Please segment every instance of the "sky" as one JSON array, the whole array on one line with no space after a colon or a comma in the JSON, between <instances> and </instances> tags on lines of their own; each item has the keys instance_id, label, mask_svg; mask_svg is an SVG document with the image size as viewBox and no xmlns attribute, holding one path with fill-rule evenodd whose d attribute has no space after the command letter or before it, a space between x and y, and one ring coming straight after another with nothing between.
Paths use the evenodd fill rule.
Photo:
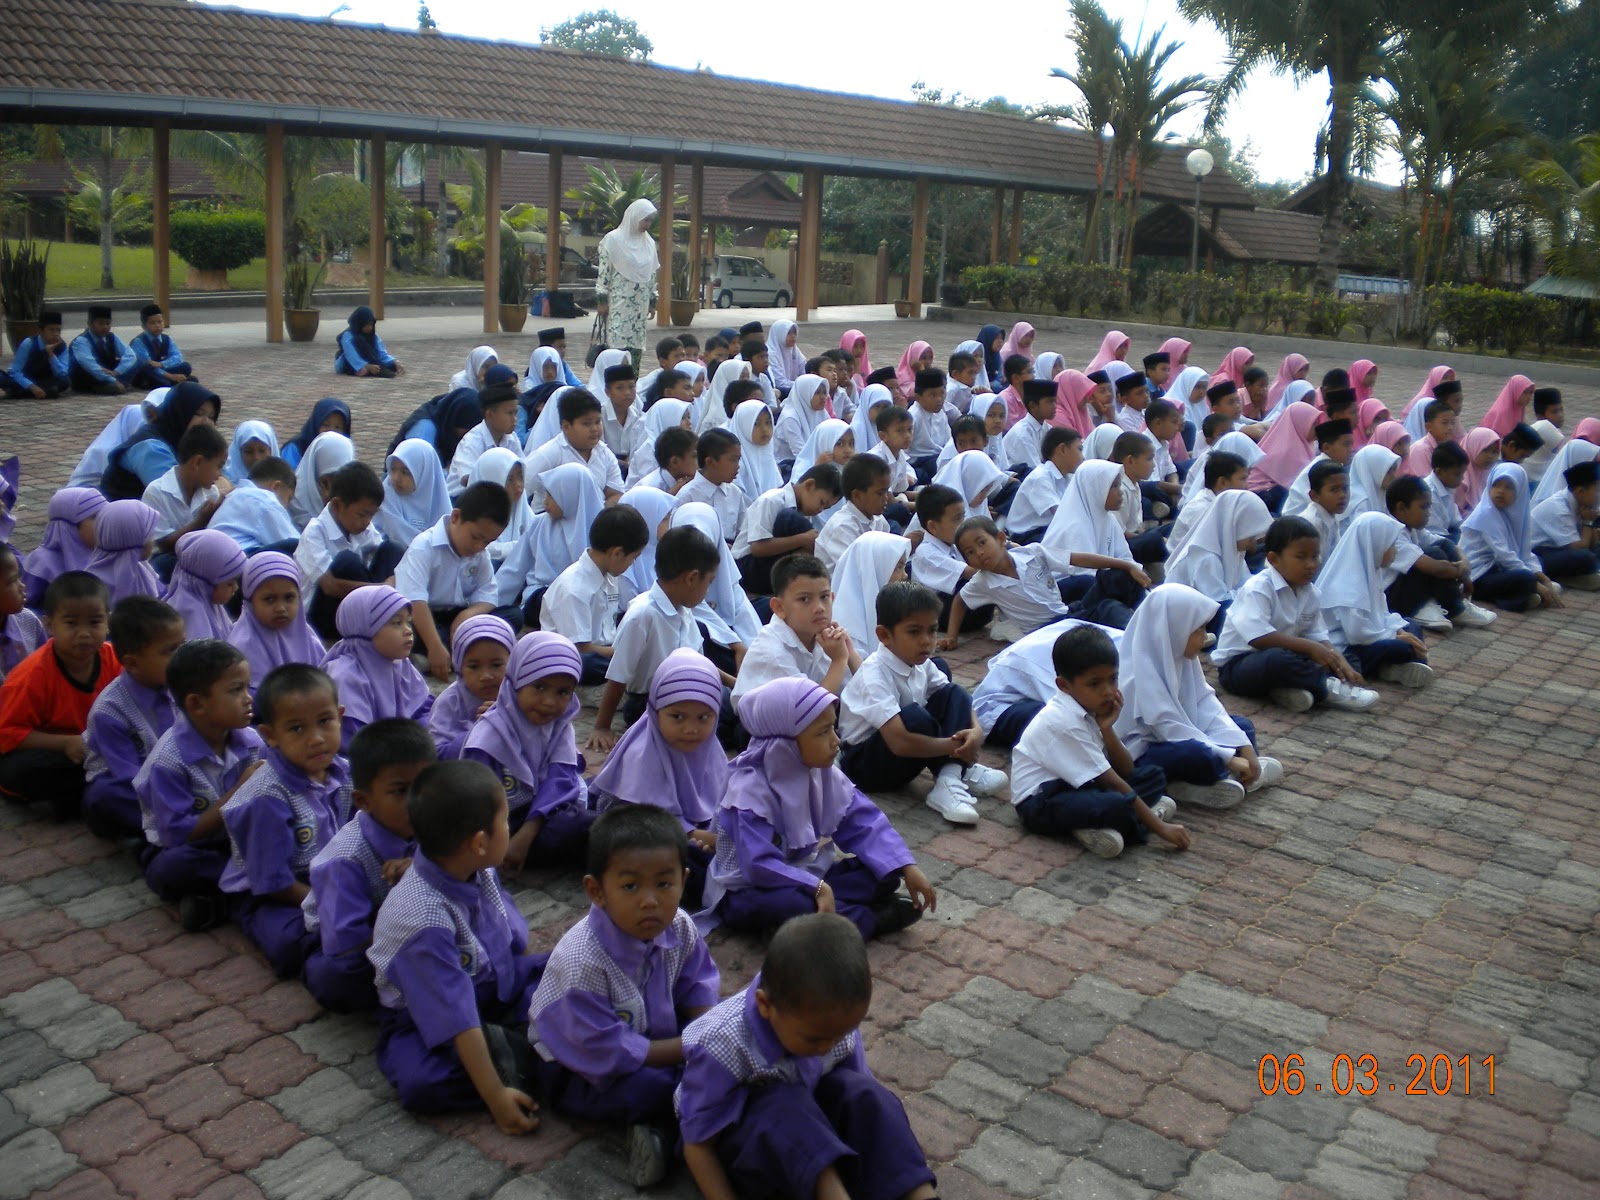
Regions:
<instances>
[{"instance_id":1,"label":"sky","mask_svg":"<svg viewBox=\"0 0 1600 1200\"><path fill-rule=\"evenodd\" d=\"M533 5L517 0L435 0L430 9L442 32L538 43L541 25L553 26L583 11L605 7L635 20L654 45L652 61L669 66L710 69L720 74L910 100L915 82L983 99L999 94L1015 104L1071 104L1077 96L1070 84L1050 76L1052 66L1072 67L1066 0L1010 0L990 31L974 31L970 6L952 4L953 20L940 21L933 6L922 8L915 26L906 20L910 5L882 0L812 0L762 9L784 13L788 28L775 35L765 16L714 21L715 7L669 7L656 0L557 0ZM1263 181L1300 181L1311 174L1315 136L1325 118L1327 87L1325 77L1300 83L1262 71L1252 74L1222 128L1237 150L1245 149ZM1225 41L1210 24L1191 25L1178 14L1176 0L1101 0L1110 15L1123 20L1129 41L1165 26L1165 40L1184 43L1170 65L1174 74L1221 75L1227 54ZM255 0L228 6L322 17L338 12L334 19L414 29L419 0ZM1197 109L1174 122L1172 129L1183 137L1196 135L1202 118ZM1397 183L1399 173L1390 165L1378 177ZM976 32L983 52L973 52Z\"/></svg>"}]
</instances>

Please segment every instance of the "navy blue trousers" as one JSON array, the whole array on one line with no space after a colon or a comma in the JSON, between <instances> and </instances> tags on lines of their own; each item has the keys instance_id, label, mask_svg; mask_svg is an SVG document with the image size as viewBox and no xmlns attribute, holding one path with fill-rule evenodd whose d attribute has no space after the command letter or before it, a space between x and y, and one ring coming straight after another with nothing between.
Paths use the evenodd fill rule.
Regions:
<instances>
[{"instance_id":1,"label":"navy blue trousers","mask_svg":"<svg viewBox=\"0 0 1600 1200\"><path fill-rule=\"evenodd\" d=\"M1213 748L1207 743L1196 740L1151 743L1136 761L1140 767L1148 765L1160 768L1168 780L1201 785L1209 785L1230 777L1224 761L1220 763ZM1254 747L1255 741L1255 727L1248 719L1229 714Z\"/></svg>"},{"instance_id":2,"label":"navy blue trousers","mask_svg":"<svg viewBox=\"0 0 1600 1200\"><path fill-rule=\"evenodd\" d=\"M1166 776L1160 767L1140 763L1127 781L1134 793L1121 793L1105 788L1074 788L1059 779L1046 784L1015 806L1025 830L1048 836L1064 836L1079 828L1111 829L1121 834L1126 844L1143 843L1147 831L1133 811L1133 801L1136 796L1148 804L1160 798L1166 788Z\"/></svg>"},{"instance_id":3,"label":"navy blue trousers","mask_svg":"<svg viewBox=\"0 0 1600 1200\"><path fill-rule=\"evenodd\" d=\"M1474 581L1474 599L1487 601L1506 611L1521 612L1528 608L1535 591L1537 581L1534 573L1525 569L1517 570L1494 568Z\"/></svg>"},{"instance_id":4,"label":"navy blue trousers","mask_svg":"<svg viewBox=\"0 0 1600 1200\"><path fill-rule=\"evenodd\" d=\"M365 583L380 583L392 576L407 548L387 538L375 549L369 566L356 552L346 550L334 557L326 572L341 580ZM314 588L307 618L312 627L330 646L340 638L335 621L339 601L323 592L319 586Z\"/></svg>"},{"instance_id":5,"label":"navy blue trousers","mask_svg":"<svg viewBox=\"0 0 1600 1200\"><path fill-rule=\"evenodd\" d=\"M1308 656L1279 648L1252 651L1232 659L1218 668L1219 681L1225 690L1238 695L1264 698L1274 689L1298 688L1309 691L1318 703L1325 698L1328 672Z\"/></svg>"},{"instance_id":6,"label":"navy blue trousers","mask_svg":"<svg viewBox=\"0 0 1600 1200\"><path fill-rule=\"evenodd\" d=\"M944 757L924 759L898 757L888 748L880 729L864 742L842 748L839 766L860 789L868 792L890 790L905 786L925 768L935 775L953 759ZM899 714L907 732L933 737L950 737L973 724L970 695L959 685L951 682L929 694L924 704L903 706Z\"/></svg>"}]
</instances>

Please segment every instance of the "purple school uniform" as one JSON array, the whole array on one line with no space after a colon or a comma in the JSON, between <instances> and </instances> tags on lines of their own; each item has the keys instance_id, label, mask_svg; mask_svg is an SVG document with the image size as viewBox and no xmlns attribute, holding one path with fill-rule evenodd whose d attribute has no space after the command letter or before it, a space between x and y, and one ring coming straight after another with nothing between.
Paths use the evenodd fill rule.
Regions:
<instances>
[{"instance_id":1,"label":"purple school uniform","mask_svg":"<svg viewBox=\"0 0 1600 1200\"><path fill-rule=\"evenodd\" d=\"M154 893L171 902L186 894L214 894L230 856L226 834L199 843L189 840L199 818L235 787L242 772L262 755L263 743L253 728L230 731L220 756L198 733L185 715L180 714L158 742L133 780L145 838L152 849L144 863L145 879Z\"/></svg>"},{"instance_id":2,"label":"purple school uniform","mask_svg":"<svg viewBox=\"0 0 1600 1200\"><path fill-rule=\"evenodd\" d=\"M271 899L273 894L294 884L308 882L311 862L350 816L349 770L343 757L335 757L322 783L315 783L276 750L268 748L263 755L263 765L224 806L224 821L231 843L231 856L219 882L222 891L241 896L235 918L282 976L297 973L318 940L307 931L300 907Z\"/></svg>"},{"instance_id":3,"label":"purple school uniform","mask_svg":"<svg viewBox=\"0 0 1600 1200\"><path fill-rule=\"evenodd\" d=\"M8 615L0 625L0 681L11 672L20 662L44 644L48 637L38 616L29 609L25 608L16 613Z\"/></svg>"},{"instance_id":4,"label":"purple school uniform","mask_svg":"<svg viewBox=\"0 0 1600 1200\"><path fill-rule=\"evenodd\" d=\"M137 837L143 826L140 803L135 793L134 779L162 736L174 725L175 710L166 688L151 688L139 683L125 670L103 690L91 708L84 736L86 751L84 770L87 782L83 803L85 815L93 829Z\"/></svg>"},{"instance_id":5,"label":"purple school uniform","mask_svg":"<svg viewBox=\"0 0 1600 1200\"><path fill-rule=\"evenodd\" d=\"M459 758L467 736L475 721L482 702L465 688L459 677L436 698L428 717L428 727L437 745L440 760ZM500 645L509 655L514 651L517 639L514 632L504 619L492 614L480 614L464 621L454 633L451 647L452 665L458 675L462 674L467 657L473 646L488 641Z\"/></svg>"},{"instance_id":6,"label":"purple school uniform","mask_svg":"<svg viewBox=\"0 0 1600 1200\"><path fill-rule=\"evenodd\" d=\"M396 661L379 654L371 639L410 604L395 588L375 584L349 593L337 607L336 626L341 638L329 649L321 665L334 680L345 711L342 726L345 744L364 726L380 719L397 717L426 721L433 700L424 678L408 657Z\"/></svg>"},{"instance_id":7,"label":"purple school uniform","mask_svg":"<svg viewBox=\"0 0 1600 1200\"><path fill-rule=\"evenodd\" d=\"M392 888L382 873L385 861L413 856L416 844L385 828L366 811L360 811L314 856L309 871L310 892L301 905L306 929L319 938L319 948L307 957L304 970L306 986L323 1007L342 1012L375 1008L377 1003L372 967L364 952L372 940L373 923L379 907Z\"/></svg>"},{"instance_id":8,"label":"purple school uniform","mask_svg":"<svg viewBox=\"0 0 1600 1200\"><path fill-rule=\"evenodd\" d=\"M529 1004L547 955L526 955L528 927L491 867L464 881L452 877L424 855L417 854L409 871L387 896L379 910L367 956L373 966L381 1014L376 1060L407 1110L430 1112L481 1106L481 1101L455 1050L453 1038L489 1022L513 1027L510 1035L523 1038Z\"/></svg>"},{"instance_id":9,"label":"purple school uniform","mask_svg":"<svg viewBox=\"0 0 1600 1200\"><path fill-rule=\"evenodd\" d=\"M218 585L239 578L246 564L246 555L229 535L215 530L203 529L184 534L176 543L177 561L164 599L178 611L185 623L186 637L191 640L203 638L228 639L234 623L224 606L213 602L212 595Z\"/></svg>"},{"instance_id":10,"label":"purple school uniform","mask_svg":"<svg viewBox=\"0 0 1600 1200\"><path fill-rule=\"evenodd\" d=\"M756 1005L760 974L749 986L694 1022L683 1032L685 1067L674 1099L684 1143L714 1143L735 1191L742 1197L811 1197L819 1174L834 1165L850 1195L864 1200L892 1200L935 1180L898 1098L873 1077L866 1063L859 1029L851 1032L823 1055L799 1057L787 1053Z\"/></svg>"},{"instance_id":11,"label":"purple school uniform","mask_svg":"<svg viewBox=\"0 0 1600 1200\"><path fill-rule=\"evenodd\" d=\"M299 568L292 557L275 551L266 551L249 558L241 575L243 602L240 615L226 635L226 639L243 653L250 662L252 691L259 687L266 674L276 667L287 663L320 664L326 654L326 648L306 621L303 606L289 625L281 630L270 630L260 624L255 615L251 602L257 590L270 579L290 580L298 585L300 580Z\"/></svg>"},{"instance_id":12,"label":"purple school uniform","mask_svg":"<svg viewBox=\"0 0 1600 1200\"><path fill-rule=\"evenodd\" d=\"M645 1066L651 1041L680 1035L680 1012L711 1007L719 998L719 973L690 917L680 909L664 932L647 942L623 933L597 905L555 945L531 1004L528 1037L540 1059L543 1094L564 1114L580 1118L635 1123L668 1115L680 1071L676 1066Z\"/></svg>"}]
</instances>

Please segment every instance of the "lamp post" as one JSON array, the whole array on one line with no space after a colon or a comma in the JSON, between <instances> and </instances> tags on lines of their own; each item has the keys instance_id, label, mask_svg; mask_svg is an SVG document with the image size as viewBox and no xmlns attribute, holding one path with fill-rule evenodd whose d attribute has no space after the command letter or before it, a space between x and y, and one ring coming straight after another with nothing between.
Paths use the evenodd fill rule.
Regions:
<instances>
[{"instance_id":1,"label":"lamp post","mask_svg":"<svg viewBox=\"0 0 1600 1200\"><path fill-rule=\"evenodd\" d=\"M1202 148L1196 148L1187 155L1185 162L1186 168L1195 179L1195 195L1189 273L1193 275L1198 273L1198 247L1200 220L1201 187L1204 179L1214 168L1214 159L1211 153ZM1197 318L1197 296L1191 299L1188 323L1193 326Z\"/></svg>"}]
</instances>

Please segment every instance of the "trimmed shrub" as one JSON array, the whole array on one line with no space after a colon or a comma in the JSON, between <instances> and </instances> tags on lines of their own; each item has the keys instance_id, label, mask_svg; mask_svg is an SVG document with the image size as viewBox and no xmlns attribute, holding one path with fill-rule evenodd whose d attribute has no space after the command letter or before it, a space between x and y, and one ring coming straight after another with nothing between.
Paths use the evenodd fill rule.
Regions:
<instances>
[{"instance_id":1,"label":"trimmed shrub","mask_svg":"<svg viewBox=\"0 0 1600 1200\"><path fill-rule=\"evenodd\" d=\"M244 266L265 254L265 216L258 212L233 212L177 211L170 216L170 245L183 261L197 270L230 270Z\"/></svg>"}]
</instances>

